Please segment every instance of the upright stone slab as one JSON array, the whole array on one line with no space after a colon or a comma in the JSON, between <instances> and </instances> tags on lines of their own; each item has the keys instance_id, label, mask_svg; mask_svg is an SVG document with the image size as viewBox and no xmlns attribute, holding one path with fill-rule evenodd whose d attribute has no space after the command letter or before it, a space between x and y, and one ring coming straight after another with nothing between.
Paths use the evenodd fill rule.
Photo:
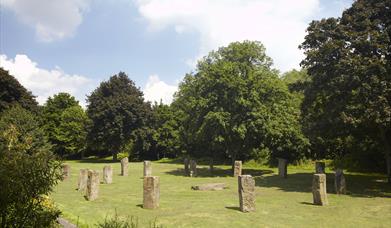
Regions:
<instances>
[{"instance_id":1,"label":"upright stone slab","mask_svg":"<svg viewBox=\"0 0 391 228\"><path fill-rule=\"evenodd\" d=\"M88 169L80 169L78 180L78 188L77 186L78 191L85 191L87 186L88 174Z\"/></svg>"},{"instance_id":2,"label":"upright stone slab","mask_svg":"<svg viewBox=\"0 0 391 228\"><path fill-rule=\"evenodd\" d=\"M69 179L71 170L71 168L69 164L63 164L62 166L62 170L63 180L65 180Z\"/></svg>"},{"instance_id":3,"label":"upright stone slab","mask_svg":"<svg viewBox=\"0 0 391 228\"><path fill-rule=\"evenodd\" d=\"M315 162L315 173L318 174L325 174L325 163L323 162Z\"/></svg>"},{"instance_id":4,"label":"upright stone slab","mask_svg":"<svg viewBox=\"0 0 391 228\"><path fill-rule=\"evenodd\" d=\"M98 198L99 190L100 179L99 178L99 172L92 170L88 170L88 174L87 187L86 196L87 200L92 201Z\"/></svg>"},{"instance_id":5,"label":"upright stone slab","mask_svg":"<svg viewBox=\"0 0 391 228\"><path fill-rule=\"evenodd\" d=\"M313 204L318 205L327 205L328 203L326 188L326 175L324 174L314 174L313 179L312 187L313 199Z\"/></svg>"},{"instance_id":6,"label":"upright stone slab","mask_svg":"<svg viewBox=\"0 0 391 228\"><path fill-rule=\"evenodd\" d=\"M154 209L159 207L160 192L160 188L159 177L157 176L146 176L144 177L143 188L143 208L148 209Z\"/></svg>"},{"instance_id":7,"label":"upright stone slab","mask_svg":"<svg viewBox=\"0 0 391 228\"><path fill-rule=\"evenodd\" d=\"M129 163L128 161L128 157L124 157L126 158L121 159L121 176L128 176L128 167Z\"/></svg>"},{"instance_id":8,"label":"upright stone slab","mask_svg":"<svg viewBox=\"0 0 391 228\"><path fill-rule=\"evenodd\" d=\"M287 165L288 163L286 159L278 158L278 166L279 176L285 178L287 178Z\"/></svg>"},{"instance_id":9,"label":"upright stone slab","mask_svg":"<svg viewBox=\"0 0 391 228\"><path fill-rule=\"evenodd\" d=\"M144 177L147 176L152 176L152 166L151 161L144 161Z\"/></svg>"},{"instance_id":10,"label":"upright stone slab","mask_svg":"<svg viewBox=\"0 0 391 228\"><path fill-rule=\"evenodd\" d=\"M106 166L104 166L103 171L103 183L107 184L111 184L112 182L113 173L112 166L108 165Z\"/></svg>"},{"instance_id":11,"label":"upright stone slab","mask_svg":"<svg viewBox=\"0 0 391 228\"><path fill-rule=\"evenodd\" d=\"M343 171L342 169L337 169L335 172L335 190L337 194L346 194L346 181L344 176Z\"/></svg>"},{"instance_id":12,"label":"upright stone slab","mask_svg":"<svg viewBox=\"0 0 391 228\"><path fill-rule=\"evenodd\" d=\"M190 160L190 174L189 172L190 177L194 177L197 176L197 164L195 160Z\"/></svg>"},{"instance_id":13,"label":"upright stone slab","mask_svg":"<svg viewBox=\"0 0 391 228\"><path fill-rule=\"evenodd\" d=\"M189 160L190 159L186 158L184 160L184 171L186 176L189 176L190 172L189 167Z\"/></svg>"},{"instance_id":14,"label":"upright stone slab","mask_svg":"<svg viewBox=\"0 0 391 228\"><path fill-rule=\"evenodd\" d=\"M242 161L235 161L234 166L234 177L238 177L238 176L242 175Z\"/></svg>"},{"instance_id":15,"label":"upright stone slab","mask_svg":"<svg viewBox=\"0 0 391 228\"><path fill-rule=\"evenodd\" d=\"M254 178L250 175L241 175L239 176L238 177L238 186L239 196L240 210L243 212L248 212L255 211L255 182Z\"/></svg>"}]
</instances>

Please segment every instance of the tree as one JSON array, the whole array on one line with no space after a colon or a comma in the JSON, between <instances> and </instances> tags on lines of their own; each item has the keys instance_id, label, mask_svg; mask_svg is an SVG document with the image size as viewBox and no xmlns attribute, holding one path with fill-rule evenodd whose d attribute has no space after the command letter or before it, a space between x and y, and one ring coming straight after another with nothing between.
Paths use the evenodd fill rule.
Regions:
<instances>
[{"instance_id":1,"label":"tree","mask_svg":"<svg viewBox=\"0 0 391 228\"><path fill-rule=\"evenodd\" d=\"M285 83L278 78L278 71L271 69L272 61L265 53L265 48L258 42L245 41L232 43L226 47L211 52L199 62L195 73L186 75L184 80L180 85L173 105L181 118L181 138L188 152L198 156L206 153L211 157L224 155L230 157L233 161L238 158L243 159L251 158L262 153L266 153L271 157L283 157L293 160L301 158L307 142L301 131L299 121L300 111L299 102L289 91Z\"/></svg>"},{"instance_id":2,"label":"tree","mask_svg":"<svg viewBox=\"0 0 391 228\"><path fill-rule=\"evenodd\" d=\"M156 131L153 137L156 142L157 148L157 159L169 157L172 158L176 157L181 151L181 143L179 137L179 130L178 119L175 114L175 110L171 106L160 103L154 105L153 110L156 120L155 127Z\"/></svg>"},{"instance_id":3,"label":"tree","mask_svg":"<svg viewBox=\"0 0 391 228\"><path fill-rule=\"evenodd\" d=\"M151 114L150 104L143 101L143 94L128 77L125 73L121 72L111 77L108 81L102 82L98 88L94 90L88 98L88 104L87 113L92 122L88 135L89 144L97 149L108 151L113 155L113 160L117 160L117 153L129 142L132 137L132 132L145 126Z\"/></svg>"},{"instance_id":4,"label":"tree","mask_svg":"<svg viewBox=\"0 0 391 228\"><path fill-rule=\"evenodd\" d=\"M62 116L64 111L72 107L77 106L81 109L78 102L74 97L67 93L59 93L51 97L49 97L45 104L43 108L43 119L45 132L47 133L49 141L53 144L53 148L55 153L62 156L68 156L66 146L67 143L69 146L69 139L64 139L64 134L67 134L71 132L63 132L59 129L62 122ZM78 136L70 136L73 138L78 138Z\"/></svg>"},{"instance_id":5,"label":"tree","mask_svg":"<svg viewBox=\"0 0 391 228\"><path fill-rule=\"evenodd\" d=\"M34 96L25 88L12 76L7 71L0 67L0 113L16 104L18 104L24 108L28 110L36 113L38 110L38 104L36 101Z\"/></svg>"},{"instance_id":6,"label":"tree","mask_svg":"<svg viewBox=\"0 0 391 228\"><path fill-rule=\"evenodd\" d=\"M303 106L305 128L307 133L311 138L312 143L334 157L343 157L347 155L361 153L365 151L373 151L372 156L377 156L382 153L385 158L389 182L391 183L391 57L391 1L375 0L358 0L353 3L352 7L344 11L341 18L330 18L311 22L307 30L308 34L300 47L305 50L306 57L302 62L303 66L307 68L312 81L306 90ZM360 142L360 147L354 147L355 143Z\"/></svg>"},{"instance_id":7,"label":"tree","mask_svg":"<svg viewBox=\"0 0 391 228\"><path fill-rule=\"evenodd\" d=\"M60 120L60 124L56 133L56 140L61 148L65 155L69 156L77 154L80 154L81 158L84 158L84 154L86 147L87 127L89 123L89 120L84 110L79 106L73 106L64 110L61 115Z\"/></svg>"},{"instance_id":8,"label":"tree","mask_svg":"<svg viewBox=\"0 0 391 228\"><path fill-rule=\"evenodd\" d=\"M0 181L1 185L0 192L0 221L1 227L48 227L53 223L60 213L57 209L45 206L46 197L53 189L53 188L61 178L61 164L50 151L50 145L47 141L44 133L38 124L34 115L30 112L17 105L6 110L2 115L0 119Z\"/></svg>"},{"instance_id":9,"label":"tree","mask_svg":"<svg viewBox=\"0 0 391 228\"><path fill-rule=\"evenodd\" d=\"M282 80L287 84L290 91L293 92L297 92L301 94L303 94L305 89L307 88L309 83L310 83L310 78L307 73L306 69L301 69L300 71L293 69L293 70L286 72L282 75Z\"/></svg>"}]
</instances>

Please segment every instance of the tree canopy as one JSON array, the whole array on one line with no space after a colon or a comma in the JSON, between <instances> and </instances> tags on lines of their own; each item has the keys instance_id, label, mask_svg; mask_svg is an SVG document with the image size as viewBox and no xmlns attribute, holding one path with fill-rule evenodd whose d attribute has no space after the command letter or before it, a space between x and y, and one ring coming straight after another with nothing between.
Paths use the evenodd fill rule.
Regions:
<instances>
[{"instance_id":1,"label":"tree canopy","mask_svg":"<svg viewBox=\"0 0 391 228\"><path fill-rule=\"evenodd\" d=\"M300 111L299 102L289 91L285 83L280 80L277 71L271 68L272 60L265 53L265 49L260 42L243 41L245 42L235 42L216 51L212 51L198 63L195 73L188 74L180 85L173 106L180 112L181 140L186 146L186 151L194 156L229 156L233 161L237 158L244 159L263 155L267 159L271 157L283 157L293 160L302 157L308 142L301 132L299 121Z\"/></svg>"},{"instance_id":2,"label":"tree canopy","mask_svg":"<svg viewBox=\"0 0 391 228\"><path fill-rule=\"evenodd\" d=\"M67 156L72 154L76 151L69 151L69 144L77 144L77 142L74 142L75 138L79 138L86 134L81 130L86 127L82 126L84 123L82 119L79 119L78 130L66 128L65 125L69 125L73 123L68 123L68 121L72 121L75 125L75 119L64 119L63 115L66 110L73 107L78 107L80 112L81 107L78 102L74 97L67 93L62 92L48 98L43 108L43 115L42 117L44 125L45 132L47 133L49 141L53 144L53 149L56 154L63 156ZM74 135L72 136L70 131L74 131L78 131L77 133L82 135ZM64 138L65 134L66 135L72 138ZM76 115L81 113L75 113Z\"/></svg>"},{"instance_id":3,"label":"tree canopy","mask_svg":"<svg viewBox=\"0 0 391 228\"><path fill-rule=\"evenodd\" d=\"M310 86L305 91L305 97L303 105L304 120L306 132L310 136L313 147L321 156L342 157L347 155L352 156L359 154L361 158L366 154L368 159L381 154L386 158L390 184L391 182L391 63L391 2L380 0L356 0L349 9L345 10L340 18L329 18L311 22L307 30L307 34L301 47L305 52L306 58L302 61L302 65L307 68L311 81Z\"/></svg>"},{"instance_id":4,"label":"tree canopy","mask_svg":"<svg viewBox=\"0 0 391 228\"><path fill-rule=\"evenodd\" d=\"M31 92L29 91L20 84L17 79L10 75L7 71L0 67L0 113L14 105L18 104L22 107L33 112L38 112L38 104L35 99Z\"/></svg>"},{"instance_id":5,"label":"tree canopy","mask_svg":"<svg viewBox=\"0 0 391 228\"><path fill-rule=\"evenodd\" d=\"M131 140L133 131L145 126L151 114L151 109L149 103L144 102L143 94L128 77L125 73L121 72L113 76L107 81L101 83L99 87L92 92L88 97L88 104L87 113L92 122L88 134L89 145L97 150L111 152L115 161L117 158L117 153Z\"/></svg>"}]
</instances>

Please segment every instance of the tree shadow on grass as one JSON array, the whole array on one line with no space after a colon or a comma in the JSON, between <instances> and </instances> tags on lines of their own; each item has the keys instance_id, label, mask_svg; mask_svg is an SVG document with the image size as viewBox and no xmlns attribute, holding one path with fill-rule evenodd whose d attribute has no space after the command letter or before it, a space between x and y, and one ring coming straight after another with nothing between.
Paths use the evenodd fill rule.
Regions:
<instances>
[{"instance_id":1,"label":"tree shadow on grass","mask_svg":"<svg viewBox=\"0 0 391 228\"><path fill-rule=\"evenodd\" d=\"M202 168L197 168L197 176L195 177L232 177L232 173L231 169L224 169L216 167L215 166L213 172L211 172L209 168L204 168L200 167ZM242 169L242 174L245 175L251 175L255 177L257 176L261 176L265 174L269 174L273 172L274 171L269 170L249 169ZM166 172L168 174L178 176L185 176L185 172L183 168L180 168Z\"/></svg>"},{"instance_id":2,"label":"tree shadow on grass","mask_svg":"<svg viewBox=\"0 0 391 228\"><path fill-rule=\"evenodd\" d=\"M391 187L387 182L382 181L383 177L379 175L353 174L344 174L346 179L347 187L347 192L349 196L356 197L380 197L391 198ZM263 187L275 187L280 189L284 191L293 192L312 192L312 183L313 173L295 173L293 174L288 174L288 178L283 178L277 175L268 176L262 177L255 177L256 186ZM327 178L327 182L326 186L328 194L335 194L334 183L334 173L326 174Z\"/></svg>"},{"instance_id":3,"label":"tree shadow on grass","mask_svg":"<svg viewBox=\"0 0 391 228\"><path fill-rule=\"evenodd\" d=\"M84 159L82 160L73 160L78 162L81 163L120 163L119 159L118 161L109 160L101 159Z\"/></svg>"},{"instance_id":4,"label":"tree shadow on grass","mask_svg":"<svg viewBox=\"0 0 391 228\"><path fill-rule=\"evenodd\" d=\"M224 208L232 210L240 211L240 207L234 206L227 206Z\"/></svg>"}]
</instances>

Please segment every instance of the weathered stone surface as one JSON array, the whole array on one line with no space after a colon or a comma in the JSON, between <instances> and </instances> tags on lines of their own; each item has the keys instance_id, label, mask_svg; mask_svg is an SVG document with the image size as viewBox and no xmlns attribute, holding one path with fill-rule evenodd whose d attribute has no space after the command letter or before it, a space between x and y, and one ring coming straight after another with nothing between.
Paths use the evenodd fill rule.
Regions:
<instances>
[{"instance_id":1,"label":"weathered stone surface","mask_svg":"<svg viewBox=\"0 0 391 228\"><path fill-rule=\"evenodd\" d=\"M126 158L121 159L121 175L124 176L128 176L128 167L129 163L128 161L128 157L124 157Z\"/></svg>"},{"instance_id":2,"label":"weathered stone surface","mask_svg":"<svg viewBox=\"0 0 391 228\"><path fill-rule=\"evenodd\" d=\"M342 169L337 169L335 172L335 190L337 194L346 194L346 181L344 176L343 171Z\"/></svg>"},{"instance_id":3,"label":"weathered stone surface","mask_svg":"<svg viewBox=\"0 0 391 228\"><path fill-rule=\"evenodd\" d=\"M324 174L325 172L325 163L323 162L315 162L315 173L320 174Z\"/></svg>"},{"instance_id":4,"label":"weathered stone surface","mask_svg":"<svg viewBox=\"0 0 391 228\"><path fill-rule=\"evenodd\" d=\"M235 161L234 166L234 177L236 177L242 175L242 161Z\"/></svg>"},{"instance_id":5,"label":"weathered stone surface","mask_svg":"<svg viewBox=\"0 0 391 228\"><path fill-rule=\"evenodd\" d=\"M278 166L279 176L285 178L287 177L287 167L288 163L286 159L278 158Z\"/></svg>"},{"instance_id":6,"label":"weathered stone surface","mask_svg":"<svg viewBox=\"0 0 391 228\"><path fill-rule=\"evenodd\" d=\"M197 176L197 164L195 160L190 160L190 171L189 175L190 177L194 177Z\"/></svg>"},{"instance_id":7,"label":"weathered stone surface","mask_svg":"<svg viewBox=\"0 0 391 228\"><path fill-rule=\"evenodd\" d=\"M92 201L98 198L99 190L100 179L99 178L99 172L92 170L88 170L88 174L87 187L86 196L87 200Z\"/></svg>"},{"instance_id":8,"label":"weathered stone surface","mask_svg":"<svg viewBox=\"0 0 391 228\"><path fill-rule=\"evenodd\" d=\"M71 168L69 164L63 164L62 167L63 180L65 180L69 179L71 171Z\"/></svg>"},{"instance_id":9,"label":"weathered stone surface","mask_svg":"<svg viewBox=\"0 0 391 228\"><path fill-rule=\"evenodd\" d=\"M313 177L312 189L313 197L313 204L318 205L327 205L328 203L326 188L326 175L324 174L314 174Z\"/></svg>"},{"instance_id":10,"label":"weathered stone surface","mask_svg":"<svg viewBox=\"0 0 391 228\"><path fill-rule=\"evenodd\" d=\"M254 178L250 175L241 175L239 176L238 177L238 186L239 196L240 210L243 212L248 212L255 211L255 182Z\"/></svg>"},{"instance_id":11,"label":"weathered stone surface","mask_svg":"<svg viewBox=\"0 0 391 228\"><path fill-rule=\"evenodd\" d=\"M209 184L204 184L192 186L191 188L192 190L209 191L222 190L228 187L226 185L225 183L207 183Z\"/></svg>"},{"instance_id":12,"label":"weathered stone surface","mask_svg":"<svg viewBox=\"0 0 391 228\"><path fill-rule=\"evenodd\" d=\"M189 176L190 172L189 167L189 160L190 159L186 158L184 160L184 171L186 176Z\"/></svg>"},{"instance_id":13,"label":"weathered stone surface","mask_svg":"<svg viewBox=\"0 0 391 228\"><path fill-rule=\"evenodd\" d=\"M147 176L152 176L152 166L151 161L144 161L144 177Z\"/></svg>"},{"instance_id":14,"label":"weathered stone surface","mask_svg":"<svg viewBox=\"0 0 391 228\"><path fill-rule=\"evenodd\" d=\"M113 173L112 166L108 165L106 166L104 166L103 171L103 183L107 184L111 184L112 182Z\"/></svg>"},{"instance_id":15,"label":"weathered stone surface","mask_svg":"<svg viewBox=\"0 0 391 228\"><path fill-rule=\"evenodd\" d=\"M146 176L144 177L143 188L143 208L150 209L154 209L159 207L160 193L160 188L159 177L157 176Z\"/></svg>"},{"instance_id":16,"label":"weathered stone surface","mask_svg":"<svg viewBox=\"0 0 391 228\"><path fill-rule=\"evenodd\" d=\"M88 174L88 169L80 169L80 171L78 179L78 188L77 186L78 191L85 191L87 186Z\"/></svg>"}]
</instances>

